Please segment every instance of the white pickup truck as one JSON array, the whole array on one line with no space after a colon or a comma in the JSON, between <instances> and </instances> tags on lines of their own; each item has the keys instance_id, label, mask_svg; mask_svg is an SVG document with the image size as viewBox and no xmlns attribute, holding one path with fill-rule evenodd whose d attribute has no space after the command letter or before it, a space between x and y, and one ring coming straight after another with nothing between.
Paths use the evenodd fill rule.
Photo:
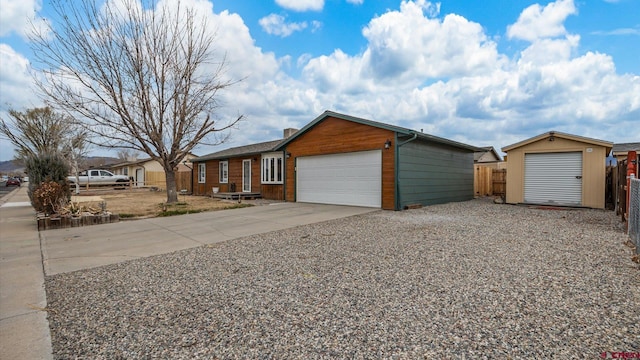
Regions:
<instances>
[{"instance_id":1,"label":"white pickup truck","mask_svg":"<svg viewBox=\"0 0 640 360\"><path fill-rule=\"evenodd\" d=\"M96 169L91 169L86 171L81 172L78 177L74 176L68 176L68 180L72 186L76 184L76 181L78 181L78 185L95 185L93 186L102 185L128 185L129 181L129 177L125 175L116 175L106 170Z\"/></svg>"}]
</instances>

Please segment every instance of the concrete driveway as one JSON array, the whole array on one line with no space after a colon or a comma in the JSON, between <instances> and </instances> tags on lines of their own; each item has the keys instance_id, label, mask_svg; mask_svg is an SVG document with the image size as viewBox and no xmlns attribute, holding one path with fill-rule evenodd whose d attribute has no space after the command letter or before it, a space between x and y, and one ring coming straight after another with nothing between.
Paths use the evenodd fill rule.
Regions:
<instances>
[{"instance_id":1,"label":"concrete driveway","mask_svg":"<svg viewBox=\"0 0 640 360\"><path fill-rule=\"evenodd\" d=\"M379 209L357 207L296 203L276 203L269 205L169 217L127 221L117 223L46 231L41 232L43 260L45 275L50 275L106 265L137 258L157 255L246 236L377 211Z\"/></svg>"}]
</instances>

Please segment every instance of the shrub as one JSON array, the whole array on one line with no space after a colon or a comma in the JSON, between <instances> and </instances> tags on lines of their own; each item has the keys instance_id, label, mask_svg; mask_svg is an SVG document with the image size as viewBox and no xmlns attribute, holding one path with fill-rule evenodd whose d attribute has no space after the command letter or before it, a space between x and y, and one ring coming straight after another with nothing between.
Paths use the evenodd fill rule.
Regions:
<instances>
[{"instance_id":1,"label":"shrub","mask_svg":"<svg viewBox=\"0 0 640 360\"><path fill-rule=\"evenodd\" d=\"M59 213L61 209L67 205L69 201L68 194L68 186L66 187L54 181L47 181L40 184L33 192L31 197L31 201L36 211L44 213L48 215L52 214Z\"/></svg>"},{"instance_id":2,"label":"shrub","mask_svg":"<svg viewBox=\"0 0 640 360\"><path fill-rule=\"evenodd\" d=\"M38 154L40 155L28 157L25 162L25 171L29 177L29 183L28 194L32 204L37 211L44 212L48 214L52 214L64 206L70 201L71 193L68 185L67 178L69 171L69 167L65 159L61 156L57 154ZM45 186L44 188L39 190L41 186Z\"/></svg>"}]
</instances>

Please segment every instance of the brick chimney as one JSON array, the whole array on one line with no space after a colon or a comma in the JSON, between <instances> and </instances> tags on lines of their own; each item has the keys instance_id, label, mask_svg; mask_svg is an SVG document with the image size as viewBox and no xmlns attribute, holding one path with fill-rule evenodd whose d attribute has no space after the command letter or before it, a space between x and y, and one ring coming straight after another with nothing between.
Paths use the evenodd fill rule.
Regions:
<instances>
[{"instance_id":1,"label":"brick chimney","mask_svg":"<svg viewBox=\"0 0 640 360\"><path fill-rule=\"evenodd\" d=\"M295 134L298 130L299 129L291 128L285 128L283 132L283 138L286 139L290 137Z\"/></svg>"}]
</instances>

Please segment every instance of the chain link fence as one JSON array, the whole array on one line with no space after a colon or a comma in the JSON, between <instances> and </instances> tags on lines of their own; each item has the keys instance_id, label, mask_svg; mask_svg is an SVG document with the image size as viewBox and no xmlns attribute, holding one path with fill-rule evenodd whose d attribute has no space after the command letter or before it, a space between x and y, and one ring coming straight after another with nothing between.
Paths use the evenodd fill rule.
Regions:
<instances>
[{"instance_id":1,"label":"chain link fence","mask_svg":"<svg viewBox=\"0 0 640 360\"><path fill-rule=\"evenodd\" d=\"M636 246L636 253L640 255L640 179L631 179L630 185L629 204L628 229L628 233L631 240Z\"/></svg>"}]
</instances>

